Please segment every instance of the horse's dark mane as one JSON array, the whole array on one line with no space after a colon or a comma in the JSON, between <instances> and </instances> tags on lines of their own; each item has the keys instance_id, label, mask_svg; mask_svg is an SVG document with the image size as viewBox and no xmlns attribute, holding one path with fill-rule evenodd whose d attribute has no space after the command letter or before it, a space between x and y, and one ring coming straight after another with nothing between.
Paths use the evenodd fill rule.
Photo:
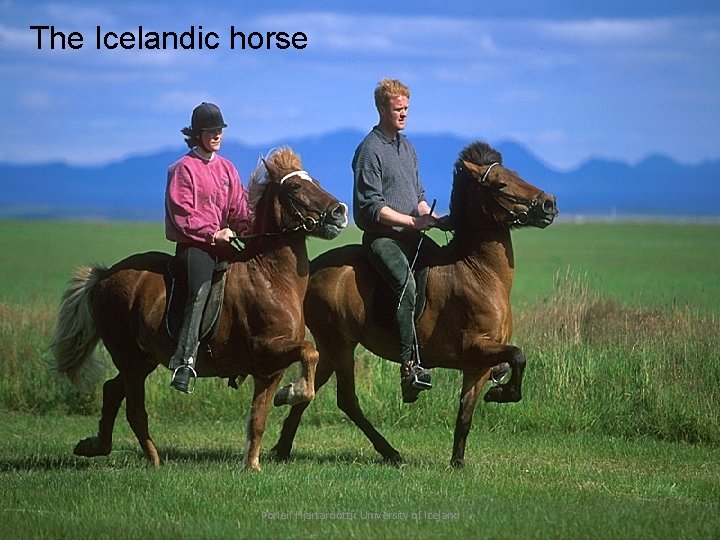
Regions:
<instances>
[{"instance_id":1,"label":"horse's dark mane","mask_svg":"<svg viewBox=\"0 0 720 540\"><path fill-rule=\"evenodd\" d=\"M479 165L489 165L496 162L502 165L502 157L500 153L485 142L480 141L476 141L465 147L460 153L458 158L458 162L463 161L470 162Z\"/></svg>"},{"instance_id":2,"label":"horse's dark mane","mask_svg":"<svg viewBox=\"0 0 720 540\"><path fill-rule=\"evenodd\" d=\"M450 221L452 229L456 229L458 225L462 223L466 208L467 188L467 184L471 177L463 165L463 162L469 162L481 166L496 163L502 164L502 157L501 153L491 147L488 143L480 141L475 141L464 148L460 153L453 172L453 184L450 202Z\"/></svg>"}]
</instances>

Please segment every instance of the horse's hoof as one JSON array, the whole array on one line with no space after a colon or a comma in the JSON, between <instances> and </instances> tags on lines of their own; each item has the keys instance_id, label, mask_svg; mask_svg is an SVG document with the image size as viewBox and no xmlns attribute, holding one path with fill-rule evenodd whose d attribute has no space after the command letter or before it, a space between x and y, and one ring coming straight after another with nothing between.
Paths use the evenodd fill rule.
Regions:
<instances>
[{"instance_id":1,"label":"horse's hoof","mask_svg":"<svg viewBox=\"0 0 720 540\"><path fill-rule=\"evenodd\" d=\"M453 458L451 461L451 466L455 469L463 469L465 465L465 461L464 458Z\"/></svg>"},{"instance_id":2,"label":"horse's hoof","mask_svg":"<svg viewBox=\"0 0 720 540\"><path fill-rule=\"evenodd\" d=\"M404 460L402 456L398 451L388 456L384 456L384 461L386 464L399 467L405 464Z\"/></svg>"},{"instance_id":3,"label":"horse's hoof","mask_svg":"<svg viewBox=\"0 0 720 540\"><path fill-rule=\"evenodd\" d=\"M76 445L73 451L74 455L85 457L105 456L110 454L111 446L103 447L99 444L98 436L92 436L79 441Z\"/></svg>"},{"instance_id":4,"label":"horse's hoof","mask_svg":"<svg viewBox=\"0 0 720 540\"><path fill-rule=\"evenodd\" d=\"M290 457L290 451L280 450L277 445L270 449L268 453L268 458L273 461L280 462L284 462L289 461Z\"/></svg>"},{"instance_id":5,"label":"horse's hoof","mask_svg":"<svg viewBox=\"0 0 720 540\"><path fill-rule=\"evenodd\" d=\"M300 384L292 383L279 389L274 396L273 404L277 407L287 405L292 406L301 403L312 401L314 395L308 396L302 393Z\"/></svg>"},{"instance_id":6,"label":"horse's hoof","mask_svg":"<svg viewBox=\"0 0 720 540\"><path fill-rule=\"evenodd\" d=\"M520 393L513 389L511 389L505 386L497 386L490 389L483 398L485 402L505 403L518 402L522 399Z\"/></svg>"},{"instance_id":7,"label":"horse's hoof","mask_svg":"<svg viewBox=\"0 0 720 540\"><path fill-rule=\"evenodd\" d=\"M290 396L292 391L293 385L291 384L277 390L273 402L274 406L278 407L283 406L289 404Z\"/></svg>"},{"instance_id":8,"label":"horse's hoof","mask_svg":"<svg viewBox=\"0 0 720 540\"><path fill-rule=\"evenodd\" d=\"M262 472L262 469L259 463L260 462L254 462L250 463L246 463L245 466L245 470L252 473L258 473Z\"/></svg>"}]
</instances>

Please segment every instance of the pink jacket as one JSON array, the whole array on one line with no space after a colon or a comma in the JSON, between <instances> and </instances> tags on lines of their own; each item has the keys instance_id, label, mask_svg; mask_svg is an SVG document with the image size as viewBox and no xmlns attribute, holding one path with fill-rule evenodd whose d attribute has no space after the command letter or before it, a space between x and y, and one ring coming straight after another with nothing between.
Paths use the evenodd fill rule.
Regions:
<instances>
[{"instance_id":1,"label":"pink jacket","mask_svg":"<svg viewBox=\"0 0 720 540\"><path fill-rule=\"evenodd\" d=\"M165 222L166 238L171 241L182 243L187 242L214 244L213 235L220 230L227 227L240 234L249 230L252 217L248 205L247 193L235 167L230 161L216 154L208 162L192 150L169 167L165 201L166 215Z\"/></svg>"}]
</instances>

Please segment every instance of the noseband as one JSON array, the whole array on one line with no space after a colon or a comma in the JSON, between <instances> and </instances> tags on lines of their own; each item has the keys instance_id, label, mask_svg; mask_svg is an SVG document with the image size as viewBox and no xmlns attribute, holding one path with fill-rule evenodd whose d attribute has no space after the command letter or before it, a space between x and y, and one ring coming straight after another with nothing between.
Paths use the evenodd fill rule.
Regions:
<instances>
[{"instance_id":1,"label":"noseband","mask_svg":"<svg viewBox=\"0 0 720 540\"><path fill-rule=\"evenodd\" d=\"M505 186L499 186L491 184L488 180L488 175L493 167L501 163L495 162L488 166L479 183L483 187L489 188L492 197L498 205L506 211L508 218L506 223L510 226L520 226L529 224L532 215L543 211L540 199L545 194L542 190L532 199L523 198L503 191ZM526 211L518 212L512 211L512 206L518 204L527 207Z\"/></svg>"}]
</instances>

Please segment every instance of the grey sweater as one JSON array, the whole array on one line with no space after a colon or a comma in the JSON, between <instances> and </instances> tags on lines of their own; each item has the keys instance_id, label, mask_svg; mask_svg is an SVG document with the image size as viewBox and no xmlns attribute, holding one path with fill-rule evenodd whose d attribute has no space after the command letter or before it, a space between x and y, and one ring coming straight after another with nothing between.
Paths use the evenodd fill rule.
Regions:
<instances>
[{"instance_id":1,"label":"grey sweater","mask_svg":"<svg viewBox=\"0 0 720 540\"><path fill-rule=\"evenodd\" d=\"M424 188L419 178L417 156L414 148L404 135L398 133L396 140L391 140L380 130L379 126L375 126L356 149L352 164L354 176L353 213L356 226L365 231L379 233L388 232L391 228L379 222L379 214L381 209L386 206L404 214L418 216L417 207L424 198ZM403 228L393 228L399 231Z\"/></svg>"}]
</instances>

